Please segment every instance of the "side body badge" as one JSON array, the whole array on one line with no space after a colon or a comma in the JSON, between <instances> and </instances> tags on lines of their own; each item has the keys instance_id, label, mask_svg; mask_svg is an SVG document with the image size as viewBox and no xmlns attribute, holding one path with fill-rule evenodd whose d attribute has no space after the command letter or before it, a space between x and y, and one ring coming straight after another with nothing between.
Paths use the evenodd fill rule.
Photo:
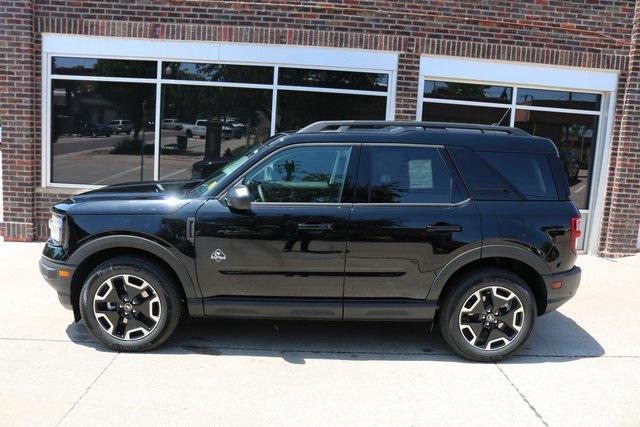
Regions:
<instances>
[{"instance_id":1,"label":"side body badge","mask_svg":"<svg viewBox=\"0 0 640 427\"><path fill-rule=\"evenodd\" d=\"M212 253L211 258L211 259L217 261L215 262L220 262L226 260L226 256L222 250L221 249L217 249Z\"/></svg>"}]
</instances>

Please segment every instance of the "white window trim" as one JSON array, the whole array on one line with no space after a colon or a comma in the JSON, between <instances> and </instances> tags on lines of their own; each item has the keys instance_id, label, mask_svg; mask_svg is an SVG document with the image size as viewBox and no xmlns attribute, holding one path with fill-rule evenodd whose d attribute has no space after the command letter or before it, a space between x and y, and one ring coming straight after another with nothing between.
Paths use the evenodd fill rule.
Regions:
<instances>
[{"instance_id":1,"label":"white window trim","mask_svg":"<svg viewBox=\"0 0 640 427\"><path fill-rule=\"evenodd\" d=\"M43 146L41 159L42 187L85 189L100 188L104 185L55 183L51 181L50 137L51 125L49 118L51 113L51 79L132 82L156 84L156 99L161 100L161 83L209 86L268 89L273 91L272 100L271 134L275 134L275 125L278 90L286 90L378 96L387 96L386 119L391 121L395 114L395 95L396 91L398 54L393 52L330 48L189 41L176 41L68 35L45 33L42 37L42 132ZM161 79L162 61L208 63L228 63L246 65L259 65L275 67L273 84L258 84L196 81ZM277 85L279 67L311 68L333 70L385 73L389 76L387 92L374 91ZM128 78L60 75L51 74L51 60L52 56L59 56L116 59L145 60L157 61L157 78ZM160 102L156 102L155 117L155 152L159 154L160 142ZM159 155L154 155L153 179L159 179Z\"/></svg>"},{"instance_id":2,"label":"white window trim","mask_svg":"<svg viewBox=\"0 0 640 427\"><path fill-rule=\"evenodd\" d=\"M611 144L612 122L615 112L616 94L618 83L618 71L601 70L545 65L457 58L442 56L422 56L420 63L420 77L416 119L421 121L424 102L441 103L510 109L510 127L515 125L515 109L522 109L598 116L598 145L594 154L594 167L589 195L589 206L581 211L586 220L582 223L584 230L582 252L596 254L598 250L600 233L600 225L603 212ZM494 84L513 87L512 103L506 104L470 101L448 100L424 97L424 80L437 80L470 83ZM520 105L516 104L518 87L536 88L601 94L601 109L597 111L579 110Z\"/></svg>"}]
</instances>

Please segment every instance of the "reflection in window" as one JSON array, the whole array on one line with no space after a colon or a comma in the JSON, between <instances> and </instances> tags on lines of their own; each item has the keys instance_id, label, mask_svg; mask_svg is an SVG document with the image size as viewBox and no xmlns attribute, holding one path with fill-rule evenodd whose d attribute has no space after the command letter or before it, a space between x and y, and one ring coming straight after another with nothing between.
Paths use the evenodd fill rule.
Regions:
<instances>
[{"instance_id":1,"label":"reflection in window","mask_svg":"<svg viewBox=\"0 0 640 427\"><path fill-rule=\"evenodd\" d=\"M343 94L278 90L277 131L297 130L317 121L328 120L384 120L386 116L386 106L387 98L383 96L374 96Z\"/></svg>"},{"instance_id":2,"label":"reflection in window","mask_svg":"<svg viewBox=\"0 0 640 427\"><path fill-rule=\"evenodd\" d=\"M319 203L336 203L340 202L346 175L351 147L346 146L339 147L301 147L288 149L275 155L248 175L244 180L244 184L248 187L253 201L262 202Z\"/></svg>"},{"instance_id":3,"label":"reflection in window","mask_svg":"<svg viewBox=\"0 0 640 427\"><path fill-rule=\"evenodd\" d=\"M279 85L318 87L359 90L381 91L386 92L388 87L388 75L386 74L328 70L291 68L279 67L278 80Z\"/></svg>"},{"instance_id":4,"label":"reflection in window","mask_svg":"<svg viewBox=\"0 0 640 427\"><path fill-rule=\"evenodd\" d=\"M489 152L482 152L478 151L478 154L484 158L496 171L505 177L507 181L511 184L529 200L557 200L557 193L555 184L549 163L545 155L538 153Z\"/></svg>"},{"instance_id":5,"label":"reflection in window","mask_svg":"<svg viewBox=\"0 0 640 427\"><path fill-rule=\"evenodd\" d=\"M241 65L200 63L176 62L163 62L162 67L162 77L166 79L185 80L194 80L220 82L254 83L259 84L273 84L273 67Z\"/></svg>"},{"instance_id":6,"label":"reflection in window","mask_svg":"<svg viewBox=\"0 0 640 427\"><path fill-rule=\"evenodd\" d=\"M424 83L424 97L457 100L478 101L511 104L512 92L512 87L473 84L452 82L436 81L426 80Z\"/></svg>"},{"instance_id":7,"label":"reflection in window","mask_svg":"<svg viewBox=\"0 0 640 427\"><path fill-rule=\"evenodd\" d=\"M271 90L164 84L162 90L162 119L169 118L173 119L172 126L164 126L161 131L160 179L176 178L191 178L195 163L205 160L214 160L223 157L230 158L244 153L248 148L268 138L270 134L271 124ZM217 153L217 147L206 147L206 120L217 120L222 122L221 137L221 145Z\"/></svg>"},{"instance_id":8,"label":"reflection in window","mask_svg":"<svg viewBox=\"0 0 640 427\"><path fill-rule=\"evenodd\" d=\"M67 75L95 76L114 77L156 78L157 68L157 61L141 61L108 59L86 58L60 57L52 57L52 74Z\"/></svg>"},{"instance_id":9,"label":"reflection in window","mask_svg":"<svg viewBox=\"0 0 640 427\"><path fill-rule=\"evenodd\" d=\"M53 80L51 96L52 112L51 164L52 172L51 182L64 183L104 185L130 181L149 180L153 179L154 130L153 121L155 106L155 84Z\"/></svg>"},{"instance_id":10,"label":"reflection in window","mask_svg":"<svg viewBox=\"0 0 640 427\"><path fill-rule=\"evenodd\" d=\"M425 102L423 105L422 121L445 122L453 122L492 125L509 126L511 108L487 107L435 103Z\"/></svg>"},{"instance_id":11,"label":"reflection in window","mask_svg":"<svg viewBox=\"0 0 640 427\"><path fill-rule=\"evenodd\" d=\"M600 111L601 95L597 94L575 92L525 88L518 88L517 97L517 104L522 105L571 109L576 109Z\"/></svg>"},{"instance_id":12,"label":"reflection in window","mask_svg":"<svg viewBox=\"0 0 640 427\"><path fill-rule=\"evenodd\" d=\"M369 147L365 158L370 172L370 187L365 198L369 203L449 203L452 199L452 178L438 151L432 148L408 147Z\"/></svg>"},{"instance_id":13,"label":"reflection in window","mask_svg":"<svg viewBox=\"0 0 640 427\"><path fill-rule=\"evenodd\" d=\"M572 198L579 209L587 209L588 205L596 141L598 116L540 111L516 110L516 126L534 135L550 138L557 146L570 185Z\"/></svg>"}]
</instances>

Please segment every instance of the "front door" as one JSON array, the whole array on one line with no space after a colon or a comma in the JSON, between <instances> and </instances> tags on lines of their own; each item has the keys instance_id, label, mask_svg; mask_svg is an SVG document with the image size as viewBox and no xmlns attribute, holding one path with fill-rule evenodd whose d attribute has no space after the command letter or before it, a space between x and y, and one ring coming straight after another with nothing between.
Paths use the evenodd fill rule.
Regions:
<instances>
[{"instance_id":1,"label":"front door","mask_svg":"<svg viewBox=\"0 0 640 427\"><path fill-rule=\"evenodd\" d=\"M334 309L316 311L317 317L341 317L346 244L351 203L342 203L343 189L348 178L349 162L354 147L350 145L309 145L286 146L265 159L247 173L239 183L247 186L253 199L250 211L234 212L217 199L209 200L197 213L196 228L197 273L205 299L205 313L214 314L221 309L214 301L221 298L233 298L274 299L322 299L332 302Z\"/></svg>"},{"instance_id":2,"label":"front door","mask_svg":"<svg viewBox=\"0 0 640 427\"><path fill-rule=\"evenodd\" d=\"M357 299L384 300L389 303L425 301L428 291L438 272L451 260L461 253L479 245L482 239L480 217L475 205L466 198L448 164L447 155L442 148L417 145L389 145L373 144L364 147L359 169L356 200L352 213L346 265L344 318L356 318L362 316L361 302L356 305Z\"/></svg>"}]
</instances>

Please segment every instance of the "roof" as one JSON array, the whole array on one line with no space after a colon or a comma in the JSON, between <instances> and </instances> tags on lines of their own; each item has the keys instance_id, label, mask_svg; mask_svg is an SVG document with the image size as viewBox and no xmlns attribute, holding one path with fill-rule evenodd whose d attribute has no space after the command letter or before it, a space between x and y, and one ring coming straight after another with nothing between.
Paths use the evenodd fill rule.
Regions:
<instances>
[{"instance_id":1,"label":"roof","mask_svg":"<svg viewBox=\"0 0 640 427\"><path fill-rule=\"evenodd\" d=\"M451 146L460 146L487 151L534 152L557 154L557 148L551 140L531 135L520 129L512 127L457 123L425 122L411 121L325 121L314 123L292 134L286 135L281 140L283 144L310 142L360 142L417 144Z\"/></svg>"}]
</instances>

